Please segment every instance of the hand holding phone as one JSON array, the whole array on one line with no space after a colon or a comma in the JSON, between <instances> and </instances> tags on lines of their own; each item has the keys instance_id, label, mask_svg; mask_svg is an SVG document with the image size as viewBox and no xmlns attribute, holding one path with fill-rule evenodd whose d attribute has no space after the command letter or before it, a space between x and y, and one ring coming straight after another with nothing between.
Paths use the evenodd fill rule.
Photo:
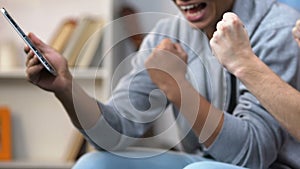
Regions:
<instances>
[{"instance_id":1,"label":"hand holding phone","mask_svg":"<svg viewBox=\"0 0 300 169\"><path fill-rule=\"evenodd\" d=\"M8 21L10 24L14 29L20 36L29 47L32 50L39 60L48 71L55 76L57 75L57 73L53 67L42 54L35 46L24 32L18 25L10 15L5 8L2 7L0 10L1 12Z\"/></svg>"}]
</instances>

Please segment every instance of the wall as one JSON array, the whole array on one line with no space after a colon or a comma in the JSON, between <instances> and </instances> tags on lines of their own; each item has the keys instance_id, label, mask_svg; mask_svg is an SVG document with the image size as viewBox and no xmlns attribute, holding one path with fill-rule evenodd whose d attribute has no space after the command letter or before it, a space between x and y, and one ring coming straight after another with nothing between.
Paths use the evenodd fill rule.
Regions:
<instances>
[{"instance_id":1,"label":"wall","mask_svg":"<svg viewBox=\"0 0 300 169\"><path fill-rule=\"evenodd\" d=\"M11 78L8 73L8 78L0 78L0 105L8 105L11 109L13 122L13 158L17 161L63 161L67 148L71 141L73 127L63 107L57 100L52 93L45 92L27 82L25 78ZM74 0L8 0L1 1L1 5L6 8L9 12L26 32L34 32L46 42L50 40L57 27L65 17L77 17L83 15L102 15L108 22L111 18L111 0ZM7 43L12 40L16 45L18 52L17 56L22 60L21 64L24 65L25 55L23 52L24 43L16 33L11 28L6 20L1 15L0 20L0 43ZM85 88L90 88L90 84L85 84ZM83 79L81 83L87 83Z\"/></svg>"}]
</instances>

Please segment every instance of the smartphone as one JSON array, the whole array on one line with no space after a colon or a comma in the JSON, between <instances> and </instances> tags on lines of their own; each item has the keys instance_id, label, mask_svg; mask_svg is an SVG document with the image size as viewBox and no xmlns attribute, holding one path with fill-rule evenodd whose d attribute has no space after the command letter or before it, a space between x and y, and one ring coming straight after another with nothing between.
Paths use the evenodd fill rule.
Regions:
<instances>
[{"instance_id":1,"label":"smartphone","mask_svg":"<svg viewBox=\"0 0 300 169\"><path fill-rule=\"evenodd\" d=\"M21 37L25 42L38 58L39 60L42 64L52 75L56 76L57 74L57 73L53 67L42 54L34 45L28 37L24 32L18 25L10 15L5 8L2 7L0 10L1 10L1 12L8 21L10 24L14 29Z\"/></svg>"}]
</instances>

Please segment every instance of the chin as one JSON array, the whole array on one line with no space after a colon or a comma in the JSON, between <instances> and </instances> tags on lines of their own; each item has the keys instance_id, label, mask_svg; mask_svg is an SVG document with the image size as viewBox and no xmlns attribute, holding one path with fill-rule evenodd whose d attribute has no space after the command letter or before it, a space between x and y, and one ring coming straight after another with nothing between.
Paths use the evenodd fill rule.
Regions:
<instances>
[{"instance_id":1,"label":"chin","mask_svg":"<svg viewBox=\"0 0 300 169\"><path fill-rule=\"evenodd\" d=\"M204 30L209 28L209 22L205 22L201 21L202 22L189 22L190 26L193 28L197 29Z\"/></svg>"}]
</instances>

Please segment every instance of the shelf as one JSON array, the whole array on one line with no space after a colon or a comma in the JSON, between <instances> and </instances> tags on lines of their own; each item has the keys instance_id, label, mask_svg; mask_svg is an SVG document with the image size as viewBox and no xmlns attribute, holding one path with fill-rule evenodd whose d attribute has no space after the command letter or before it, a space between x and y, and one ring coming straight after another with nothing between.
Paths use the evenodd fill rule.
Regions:
<instances>
[{"instance_id":1,"label":"shelf","mask_svg":"<svg viewBox=\"0 0 300 169\"><path fill-rule=\"evenodd\" d=\"M69 162L0 162L0 169L71 169L73 165L73 163Z\"/></svg>"},{"instance_id":2,"label":"shelf","mask_svg":"<svg viewBox=\"0 0 300 169\"><path fill-rule=\"evenodd\" d=\"M13 79L18 78L23 78L21 79L25 78L26 74L25 76L25 69L21 68L17 68L19 69L11 70L4 70L6 71L1 70L0 73L0 78L9 78Z\"/></svg>"},{"instance_id":3,"label":"shelf","mask_svg":"<svg viewBox=\"0 0 300 169\"><path fill-rule=\"evenodd\" d=\"M101 68L92 68L84 69L78 68L76 69L77 68L71 70L72 75L73 73L74 78L79 79L104 79L108 77L109 75L109 73L105 70Z\"/></svg>"},{"instance_id":4,"label":"shelf","mask_svg":"<svg viewBox=\"0 0 300 169\"><path fill-rule=\"evenodd\" d=\"M94 68L82 69L78 68L76 69L72 69L71 72L76 79L105 79L107 76L108 78L108 73L106 70L99 68ZM23 79L26 77L25 70L24 68L18 68L18 69L6 71L0 71L0 79Z\"/></svg>"}]
</instances>

